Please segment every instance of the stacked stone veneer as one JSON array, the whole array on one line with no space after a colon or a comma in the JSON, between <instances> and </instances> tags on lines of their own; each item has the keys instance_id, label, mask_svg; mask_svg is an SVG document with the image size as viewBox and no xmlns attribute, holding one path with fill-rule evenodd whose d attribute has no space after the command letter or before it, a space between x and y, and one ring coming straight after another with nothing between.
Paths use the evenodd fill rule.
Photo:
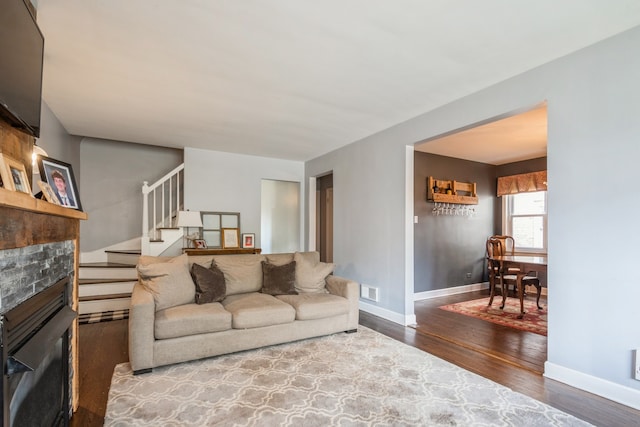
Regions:
<instances>
[{"instance_id":1,"label":"stacked stone veneer","mask_svg":"<svg viewBox=\"0 0 640 427\"><path fill-rule=\"evenodd\" d=\"M51 286L63 278L69 276L73 284L74 264L74 241L67 241L41 244L15 249L0 250L0 313L6 312L32 296Z\"/></svg>"}]
</instances>

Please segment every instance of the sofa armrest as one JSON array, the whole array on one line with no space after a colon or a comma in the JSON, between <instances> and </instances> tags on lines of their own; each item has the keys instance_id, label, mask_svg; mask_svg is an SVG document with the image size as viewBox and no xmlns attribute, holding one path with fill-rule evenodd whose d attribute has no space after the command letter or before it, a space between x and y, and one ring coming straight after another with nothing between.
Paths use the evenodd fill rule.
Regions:
<instances>
[{"instance_id":1,"label":"sofa armrest","mask_svg":"<svg viewBox=\"0 0 640 427\"><path fill-rule=\"evenodd\" d=\"M128 335L129 343L129 357L131 365L133 371L140 371L153 368L153 350L155 337L154 334L155 306L153 295L148 291L138 282L134 287L132 292L129 316L129 331Z\"/></svg>"},{"instance_id":2,"label":"sofa armrest","mask_svg":"<svg viewBox=\"0 0 640 427\"><path fill-rule=\"evenodd\" d=\"M352 280L333 275L329 275L326 279L326 287L329 293L346 298L349 302L349 315L348 326L349 330L353 330L357 329L359 320L359 284Z\"/></svg>"}]
</instances>

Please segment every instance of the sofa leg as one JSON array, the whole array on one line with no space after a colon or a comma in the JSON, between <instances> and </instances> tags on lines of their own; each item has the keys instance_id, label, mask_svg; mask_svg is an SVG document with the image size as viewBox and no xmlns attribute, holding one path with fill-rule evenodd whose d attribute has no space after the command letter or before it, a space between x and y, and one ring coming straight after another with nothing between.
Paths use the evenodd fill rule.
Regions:
<instances>
[{"instance_id":1,"label":"sofa leg","mask_svg":"<svg viewBox=\"0 0 640 427\"><path fill-rule=\"evenodd\" d=\"M144 374L152 372L152 368L147 368L145 369L135 370L134 369L133 374L136 375Z\"/></svg>"},{"instance_id":2,"label":"sofa leg","mask_svg":"<svg viewBox=\"0 0 640 427\"><path fill-rule=\"evenodd\" d=\"M352 330L348 330L344 332L349 334L352 333L356 333L357 331L357 329L350 329Z\"/></svg>"}]
</instances>

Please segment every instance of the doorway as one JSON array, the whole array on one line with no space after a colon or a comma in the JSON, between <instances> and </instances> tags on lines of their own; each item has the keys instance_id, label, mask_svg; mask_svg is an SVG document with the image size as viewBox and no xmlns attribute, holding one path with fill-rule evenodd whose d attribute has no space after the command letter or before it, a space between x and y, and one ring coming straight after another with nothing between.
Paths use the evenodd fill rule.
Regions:
<instances>
[{"instance_id":1,"label":"doorway","mask_svg":"<svg viewBox=\"0 0 640 427\"><path fill-rule=\"evenodd\" d=\"M321 262L333 262L333 173L316 178L316 249L319 253Z\"/></svg>"},{"instance_id":2,"label":"doorway","mask_svg":"<svg viewBox=\"0 0 640 427\"><path fill-rule=\"evenodd\" d=\"M261 247L263 253L279 253L294 252L300 250L300 232L301 228L300 213L300 182L295 182L263 179L261 183Z\"/></svg>"},{"instance_id":3,"label":"doorway","mask_svg":"<svg viewBox=\"0 0 640 427\"><path fill-rule=\"evenodd\" d=\"M502 224L503 218L502 199L496 197L496 178L500 176L517 175L546 169L547 117L547 103L542 103L532 108L514 112L419 143L415 146L414 183L414 213L416 220L414 231L414 292L416 296L415 308L419 323L435 301L432 297L452 295L458 292L477 292L487 280L484 260L486 238L494 234L503 234ZM476 215L471 221L460 217L434 216L434 203L426 201L426 179L429 175L439 179L478 183L479 203L476 207ZM546 336L543 345L536 345L542 357L546 361ZM524 335L514 333L518 339L521 344ZM433 314L425 322L433 323ZM436 306L434 311L429 313L440 313ZM498 349L484 349L490 353ZM454 334L447 339L455 340ZM495 329L489 329L491 335ZM469 345L468 339L464 344Z\"/></svg>"}]
</instances>

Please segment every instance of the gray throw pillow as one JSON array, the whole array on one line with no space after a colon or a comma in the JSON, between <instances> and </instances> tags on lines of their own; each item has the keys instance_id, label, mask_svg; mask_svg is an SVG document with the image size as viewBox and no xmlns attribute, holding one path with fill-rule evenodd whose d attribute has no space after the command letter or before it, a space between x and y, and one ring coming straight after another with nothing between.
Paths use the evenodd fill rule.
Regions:
<instances>
[{"instance_id":1,"label":"gray throw pillow","mask_svg":"<svg viewBox=\"0 0 640 427\"><path fill-rule=\"evenodd\" d=\"M226 286L223 272L212 262L211 267L207 268L201 265L194 263L191 268L191 275L195 284L196 289L195 300L197 304L203 304L222 301L225 297L226 293Z\"/></svg>"},{"instance_id":2,"label":"gray throw pillow","mask_svg":"<svg viewBox=\"0 0 640 427\"><path fill-rule=\"evenodd\" d=\"M262 261L263 281L261 292L272 295L295 295L299 293L295 290L295 271L296 263L295 261L282 265L274 265L264 261Z\"/></svg>"}]
</instances>

